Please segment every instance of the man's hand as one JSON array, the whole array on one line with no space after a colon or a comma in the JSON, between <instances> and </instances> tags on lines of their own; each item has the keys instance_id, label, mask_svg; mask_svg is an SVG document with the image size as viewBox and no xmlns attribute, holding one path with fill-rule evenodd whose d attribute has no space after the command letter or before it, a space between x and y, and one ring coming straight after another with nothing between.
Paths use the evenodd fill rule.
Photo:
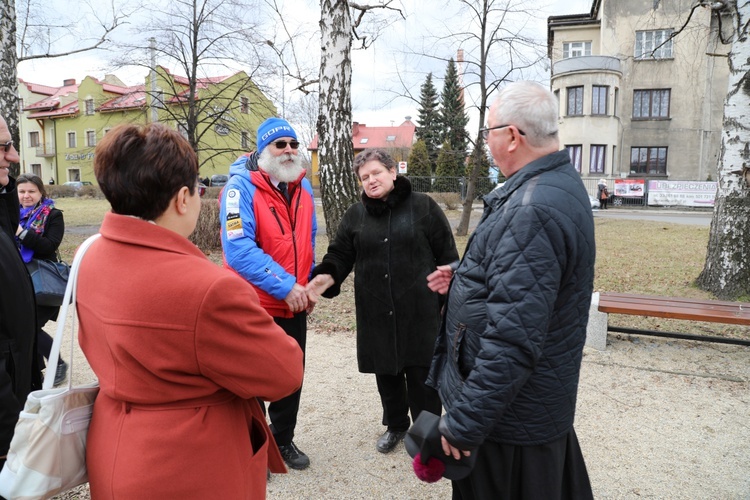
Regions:
<instances>
[{"instance_id":1,"label":"man's hand","mask_svg":"<svg viewBox=\"0 0 750 500\"><path fill-rule=\"evenodd\" d=\"M298 283L295 283L292 289L284 299L293 313L298 313L308 308L308 300L305 288Z\"/></svg>"},{"instance_id":2,"label":"man's hand","mask_svg":"<svg viewBox=\"0 0 750 500\"><path fill-rule=\"evenodd\" d=\"M430 290L442 294L447 294L453 274L453 272L450 265L442 265L437 267L437 270L427 276L427 285Z\"/></svg>"},{"instance_id":3,"label":"man's hand","mask_svg":"<svg viewBox=\"0 0 750 500\"><path fill-rule=\"evenodd\" d=\"M321 274L312 279L305 288L308 301L307 312L311 313L321 296L328 288L334 284L334 281L331 275L327 274Z\"/></svg>"},{"instance_id":4,"label":"man's hand","mask_svg":"<svg viewBox=\"0 0 750 500\"><path fill-rule=\"evenodd\" d=\"M441 442L443 451L446 456L452 456L455 460L460 460L461 455L469 457L471 453L469 450L460 450L450 444L444 436L441 436Z\"/></svg>"}]
</instances>

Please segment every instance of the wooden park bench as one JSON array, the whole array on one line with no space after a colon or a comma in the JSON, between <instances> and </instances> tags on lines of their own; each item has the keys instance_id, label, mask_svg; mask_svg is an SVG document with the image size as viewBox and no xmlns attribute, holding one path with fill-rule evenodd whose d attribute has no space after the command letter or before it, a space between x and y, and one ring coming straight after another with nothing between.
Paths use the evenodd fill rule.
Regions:
<instances>
[{"instance_id":1,"label":"wooden park bench","mask_svg":"<svg viewBox=\"0 0 750 500\"><path fill-rule=\"evenodd\" d=\"M602 350L606 349L606 339L607 331L612 331L631 334L650 335L684 339L718 342L750 346L750 341L747 340L656 331L614 327L608 326L608 313L621 314L742 325L750 325L750 303L680 298L618 293L596 292L593 294L587 333L586 345Z\"/></svg>"}]
</instances>

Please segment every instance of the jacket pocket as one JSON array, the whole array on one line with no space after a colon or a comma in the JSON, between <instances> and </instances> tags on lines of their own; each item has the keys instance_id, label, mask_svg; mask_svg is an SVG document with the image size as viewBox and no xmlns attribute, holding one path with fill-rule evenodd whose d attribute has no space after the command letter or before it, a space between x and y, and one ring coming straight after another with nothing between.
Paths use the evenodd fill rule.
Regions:
<instances>
[{"instance_id":1,"label":"jacket pocket","mask_svg":"<svg viewBox=\"0 0 750 500\"><path fill-rule=\"evenodd\" d=\"M460 352L466 330L466 325L459 323L457 327L452 340L451 351L451 357L454 363L458 364L460 355Z\"/></svg>"}]
</instances>

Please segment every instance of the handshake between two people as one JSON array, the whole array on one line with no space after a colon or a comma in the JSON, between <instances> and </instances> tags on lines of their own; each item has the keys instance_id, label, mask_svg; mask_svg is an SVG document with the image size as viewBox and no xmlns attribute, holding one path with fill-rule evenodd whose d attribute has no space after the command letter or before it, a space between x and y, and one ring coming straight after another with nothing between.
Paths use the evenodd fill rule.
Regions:
<instances>
[{"instance_id":1,"label":"handshake between two people","mask_svg":"<svg viewBox=\"0 0 750 500\"><path fill-rule=\"evenodd\" d=\"M288 305L291 311L296 314L304 310L309 314L313 311L322 294L335 282L330 274L321 274L316 276L304 287L297 282L284 300Z\"/></svg>"},{"instance_id":2,"label":"handshake between two people","mask_svg":"<svg viewBox=\"0 0 750 500\"><path fill-rule=\"evenodd\" d=\"M304 310L309 314L313 311L322 294L334 283L333 277L329 274L321 274L316 276L304 287L297 283L289 293L285 299L291 310L295 314ZM442 265L437 267L435 271L427 276L427 285L429 289L440 294L446 294L450 285L453 274L453 268L449 265Z\"/></svg>"}]
</instances>

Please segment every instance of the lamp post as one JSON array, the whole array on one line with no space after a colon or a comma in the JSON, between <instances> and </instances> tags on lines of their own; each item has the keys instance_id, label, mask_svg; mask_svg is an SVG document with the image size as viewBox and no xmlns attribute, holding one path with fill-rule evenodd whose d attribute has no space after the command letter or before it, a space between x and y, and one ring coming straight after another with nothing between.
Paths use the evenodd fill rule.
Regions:
<instances>
[{"instance_id":1,"label":"lamp post","mask_svg":"<svg viewBox=\"0 0 750 500\"><path fill-rule=\"evenodd\" d=\"M281 118L285 120L285 82L284 65L283 54L275 45L272 40L266 40L267 45L269 45L279 57L281 64L281 87L282 85L281 94Z\"/></svg>"}]
</instances>

